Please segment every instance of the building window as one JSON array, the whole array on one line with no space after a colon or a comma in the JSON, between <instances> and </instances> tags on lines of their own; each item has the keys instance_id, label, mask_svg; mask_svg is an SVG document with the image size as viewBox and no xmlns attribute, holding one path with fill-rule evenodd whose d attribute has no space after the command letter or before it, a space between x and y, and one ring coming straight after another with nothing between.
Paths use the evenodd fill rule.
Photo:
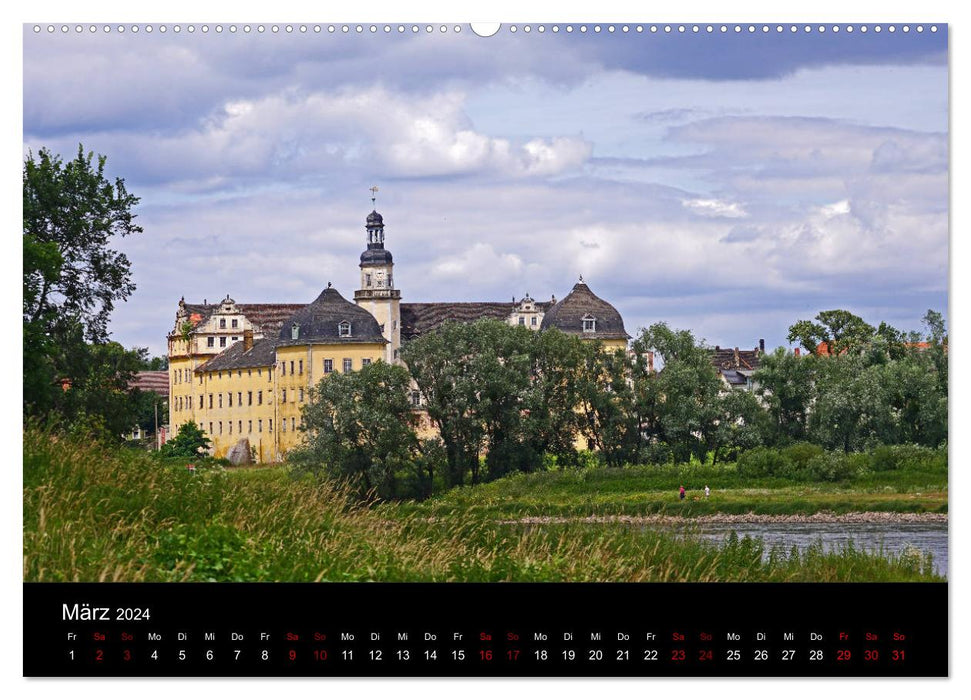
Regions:
<instances>
[{"instance_id":1,"label":"building window","mask_svg":"<svg viewBox=\"0 0 971 700\"><path fill-rule=\"evenodd\" d=\"M534 316L532 317L531 318L531 326L536 326L537 324L537 318L538 317Z\"/></svg>"},{"instance_id":2,"label":"building window","mask_svg":"<svg viewBox=\"0 0 971 700\"><path fill-rule=\"evenodd\" d=\"M272 433L273 431L273 423L272 419L269 419L269 422L268 431Z\"/></svg>"},{"instance_id":3,"label":"building window","mask_svg":"<svg viewBox=\"0 0 971 700\"><path fill-rule=\"evenodd\" d=\"M223 429L223 422L219 420L218 425L219 434L222 435Z\"/></svg>"},{"instance_id":4,"label":"building window","mask_svg":"<svg viewBox=\"0 0 971 700\"><path fill-rule=\"evenodd\" d=\"M223 397L222 393L218 393L218 407L221 408L223 407Z\"/></svg>"},{"instance_id":5,"label":"building window","mask_svg":"<svg viewBox=\"0 0 971 700\"><path fill-rule=\"evenodd\" d=\"M231 322L231 327L234 329L238 328L238 319L234 318Z\"/></svg>"},{"instance_id":6,"label":"building window","mask_svg":"<svg viewBox=\"0 0 971 700\"><path fill-rule=\"evenodd\" d=\"M304 389L300 387L299 392L299 402L303 403L304 399Z\"/></svg>"},{"instance_id":7,"label":"building window","mask_svg":"<svg viewBox=\"0 0 971 700\"><path fill-rule=\"evenodd\" d=\"M192 396L190 395L188 396L187 397L187 406L188 410L192 410Z\"/></svg>"},{"instance_id":8,"label":"building window","mask_svg":"<svg viewBox=\"0 0 971 700\"><path fill-rule=\"evenodd\" d=\"M291 327L291 340L295 340L299 339L300 325L294 322Z\"/></svg>"},{"instance_id":9,"label":"building window","mask_svg":"<svg viewBox=\"0 0 971 700\"><path fill-rule=\"evenodd\" d=\"M207 337L207 347L211 348L215 347L215 338L213 337Z\"/></svg>"},{"instance_id":10,"label":"building window","mask_svg":"<svg viewBox=\"0 0 971 700\"><path fill-rule=\"evenodd\" d=\"M420 407L421 403L420 392L418 391L411 391L411 403L413 407Z\"/></svg>"},{"instance_id":11,"label":"building window","mask_svg":"<svg viewBox=\"0 0 971 700\"><path fill-rule=\"evenodd\" d=\"M525 326L525 317L521 316L518 318L518 322L520 326Z\"/></svg>"},{"instance_id":12,"label":"building window","mask_svg":"<svg viewBox=\"0 0 971 700\"><path fill-rule=\"evenodd\" d=\"M287 432L287 423L285 418L284 418L281 425L281 431L283 432Z\"/></svg>"},{"instance_id":13,"label":"building window","mask_svg":"<svg viewBox=\"0 0 971 700\"><path fill-rule=\"evenodd\" d=\"M232 393L228 391L227 395L228 401L228 405L230 408L233 407L233 402Z\"/></svg>"},{"instance_id":14,"label":"building window","mask_svg":"<svg viewBox=\"0 0 971 700\"><path fill-rule=\"evenodd\" d=\"M286 403L287 399L287 393L286 389L283 389L282 392L282 403Z\"/></svg>"},{"instance_id":15,"label":"building window","mask_svg":"<svg viewBox=\"0 0 971 700\"><path fill-rule=\"evenodd\" d=\"M293 375L294 373L294 361L291 360L290 363L290 374Z\"/></svg>"},{"instance_id":16,"label":"building window","mask_svg":"<svg viewBox=\"0 0 971 700\"><path fill-rule=\"evenodd\" d=\"M343 358L343 373L350 373L352 370L352 358Z\"/></svg>"},{"instance_id":17,"label":"building window","mask_svg":"<svg viewBox=\"0 0 971 700\"><path fill-rule=\"evenodd\" d=\"M242 434L242 422L240 419L238 422L239 433Z\"/></svg>"},{"instance_id":18,"label":"building window","mask_svg":"<svg viewBox=\"0 0 971 700\"><path fill-rule=\"evenodd\" d=\"M257 405L262 405L263 401L262 391L258 391L257 394Z\"/></svg>"},{"instance_id":19,"label":"building window","mask_svg":"<svg viewBox=\"0 0 971 700\"><path fill-rule=\"evenodd\" d=\"M225 329L226 327L226 319L223 318L219 320L219 328L221 329Z\"/></svg>"},{"instance_id":20,"label":"building window","mask_svg":"<svg viewBox=\"0 0 971 700\"><path fill-rule=\"evenodd\" d=\"M323 370L326 375L333 372L333 359L324 359L324 368Z\"/></svg>"},{"instance_id":21,"label":"building window","mask_svg":"<svg viewBox=\"0 0 971 700\"><path fill-rule=\"evenodd\" d=\"M351 326L350 322L346 321L339 322L339 337L351 337Z\"/></svg>"},{"instance_id":22,"label":"building window","mask_svg":"<svg viewBox=\"0 0 971 700\"><path fill-rule=\"evenodd\" d=\"M393 353L393 355L394 359L398 359L400 354L400 350L399 349L395 349Z\"/></svg>"},{"instance_id":23,"label":"building window","mask_svg":"<svg viewBox=\"0 0 971 700\"><path fill-rule=\"evenodd\" d=\"M253 431L252 420L249 420L248 423L248 433L252 433Z\"/></svg>"},{"instance_id":24,"label":"building window","mask_svg":"<svg viewBox=\"0 0 971 700\"><path fill-rule=\"evenodd\" d=\"M242 398L242 392L238 392L237 395L237 405L241 407L243 405Z\"/></svg>"},{"instance_id":25,"label":"building window","mask_svg":"<svg viewBox=\"0 0 971 700\"><path fill-rule=\"evenodd\" d=\"M227 340L225 336L221 337L220 338L220 347L226 347Z\"/></svg>"},{"instance_id":26,"label":"building window","mask_svg":"<svg viewBox=\"0 0 971 700\"><path fill-rule=\"evenodd\" d=\"M202 394L200 394L200 400L199 404L200 406L200 410L204 408L204 395Z\"/></svg>"},{"instance_id":27,"label":"building window","mask_svg":"<svg viewBox=\"0 0 971 700\"><path fill-rule=\"evenodd\" d=\"M250 392L248 392L248 405L250 405L251 406L253 402L253 394L250 390Z\"/></svg>"},{"instance_id":28,"label":"building window","mask_svg":"<svg viewBox=\"0 0 971 700\"><path fill-rule=\"evenodd\" d=\"M261 433L262 433L263 422L262 419L258 419L258 432Z\"/></svg>"},{"instance_id":29,"label":"building window","mask_svg":"<svg viewBox=\"0 0 971 700\"><path fill-rule=\"evenodd\" d=\"M365 286L366 288L370 288L372 284L372 277L370 273L366 273L365 276Z\"/></svg>"},{"instance_id":30,"label":"building window","mask_svg":"<svg viewBox=\"0 0 971 700\"><path fill-rule=\"evenodd\" d=\"M372 361L371 358L363 358L361 363L362 367L370 365Z\"/></svg>"},{"instance_id":31,"label":"building window","mask_svg":"<svg viewBox=\"0 0 971 700\"><path fill-rule=\"evenodd\" d=\"M231 339L234 343L238 341L239 340L238 336L233 336Z\"/></svg>"},{"instance_id":32,"label":"building window","mask_svg":"<svg viewBox=\"0 0 971 700\"><path fill-rule=\"evenodd\" d=\"M596 331L596 320L594 317L587 315L582 318L583 330L584 333L591 333Z\"/></svg>"},{"instance_id":33,"label":"building window","mask_svg":"<svg viewBox=\"0 0 971 700\"><path fill-rule=\"evenodd\" d=\"M233 430L232 422L228 420L227 426L228 424L228 432L231 436L233 432Z\"/></svg>"},{"instance_id":34,"label":"building window","mask_svg":"<svg viewBox=\"0 0 971 700\"><path fill-rule=\"evenodd\" d=\"M303 374L303 360L299 360L298 365L298 374L301 375Z\"/></svg>"},{"instance_id":35,"label":"building window","mask_svg":"<svg viewBox=\"0 0 971 700\"><path fill-rule=\"evenodd\" d=\"M214 434L213 431L213 423L211 422L209 422L209 433L210 435Z\"/></svg>"},{"instance_id":36,"label":"building window","mask_svg":"<svg viewBox=\"0 0 971 700\"><path fill-rule=\"evenodd\" d=\"M209 396L209 409L212 409L213 407L213 394L210 393Z\"/></svg>"},{"instance_id":37,"label":"building window","mask_svg":"<svg viewBox=\"0 0 971 700\"><path fill-rule=\"evenodd\" d=\"M295 422L295 417L291 417L291 431L293 431L296 429Z\"/></svg>"},{"instance_id":38,"label":"building window","mask_svg":"<svg viewBox=\"0 0 971 700\"><path fill-rule=\"evenodd\" d=\"M258 368L257 373L258 377L260 377L262 376L261 369L262 368Z\"/></svg>"},{"instance_id":39,"label":"building window","mask_svg":"<svg viewBox=\"0 0 971 700\"><path fill-rule=\"evenodd\" d=\"M286 362L284 361L282 362L281 363L281 376L285 376L286 374Z\"/></svg>"},{"instance_id":40,"label":"building window","mask_svg":"<svg viewBox=\"0 0 971 700\"><path fill-rule=\"evenodd\" d=\"M199 380L200 386L203 382L203 377L201 373L200 372L199 378Z\"/></svg>"}]
</instances>

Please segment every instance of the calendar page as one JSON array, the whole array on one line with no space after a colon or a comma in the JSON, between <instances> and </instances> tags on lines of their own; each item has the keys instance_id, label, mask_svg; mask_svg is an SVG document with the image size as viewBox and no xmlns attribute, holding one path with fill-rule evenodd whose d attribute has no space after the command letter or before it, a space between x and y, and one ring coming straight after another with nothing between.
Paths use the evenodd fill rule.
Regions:
<instances>
[{"instance_id":1,"label":"calendar page","mask_svg":"<svg viewBox=\"0 0 971 700\"><path fill-rule=\"evenodd\" d=\"M530 677L933 677L948 676L949 140L948 24L944 23L628 23L27 22L23 27L23 676Z\"/></svg>"}]
</instances>

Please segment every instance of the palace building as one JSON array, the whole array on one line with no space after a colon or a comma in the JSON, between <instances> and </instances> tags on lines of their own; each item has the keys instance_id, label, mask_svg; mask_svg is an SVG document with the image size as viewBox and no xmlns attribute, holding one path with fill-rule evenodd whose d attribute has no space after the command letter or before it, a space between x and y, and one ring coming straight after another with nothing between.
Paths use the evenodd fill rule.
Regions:
<instances>
[{"instance_id":1,"label":"palace building","mask_svg":"<svg viewBox=\"0 0 971 700\"><path fill-rule=\"evenodd\" d=\"M168 334L170 431L174 436L182 425L193 420L212 441L214 456L237 460L247 451L258 462L280 461L300 440L301 407L309 400L309 390L330 372L352 372L372 362L400 363L401 345L450 321L467 322L490 318L540 331L550 328L600 342L609 350L626 349L629 338L619 313L613 306L596 296L581 279L563 300L536 301L528 295L508 302L457 302L401 303L401 291L395 284L393 256L385 246L384 218L375 209L366 218L367 247L360 257L360 287L350 302L329 284L311 304L242 304L228 296L218 303L189 304L180 299L173 330ZM420 395L412 392L416 409L420 409Z\"/></svg>"}]
</instances>

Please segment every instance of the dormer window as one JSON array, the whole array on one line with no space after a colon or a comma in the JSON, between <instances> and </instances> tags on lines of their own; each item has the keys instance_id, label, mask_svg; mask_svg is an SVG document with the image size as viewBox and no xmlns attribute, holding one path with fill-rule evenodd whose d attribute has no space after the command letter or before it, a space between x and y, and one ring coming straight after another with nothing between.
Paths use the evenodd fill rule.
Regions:
<instances>
[{"instance_id":1,"label":"dormer window","mask_svg":"<svg viewBox=\"0 0 971 700\"><path fill-rule=\"evenodd\" d=\"M585 315L582 319L582 325L584 333L591 333L596 332L596 321L595 317L589 315Z\"/></svg>"},{"instance_id":2,"label":"dormer window","mask_svg":"<svg viewBox=\"0 0 971 700\"><path fill-rule=\"evenodd\" d=\"M299 324L295 323L291 327L291 340L295 340L299 339L299 332L300 328Z\"/></svg>"},{"instance_id":3,"label":"dormer window","mask_svg":"<svg viewBox=\"0 0 971 700\"><path fill-rule=\"evenodd\" d=\"M339 323L339 337L351 337L351 323L347 321L343 321Z\"/></svg>"}]
</instances>

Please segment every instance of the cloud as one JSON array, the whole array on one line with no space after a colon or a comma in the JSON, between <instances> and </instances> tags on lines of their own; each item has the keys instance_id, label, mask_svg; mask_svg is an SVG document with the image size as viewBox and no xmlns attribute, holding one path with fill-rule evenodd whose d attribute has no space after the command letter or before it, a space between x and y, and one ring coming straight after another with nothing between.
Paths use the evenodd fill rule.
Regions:
<instances>
[{"instance_id":1,"label":"cloud","mask_svg":"<svg viewBox=\"0 0 971 700\"><path fill-rule=\"evenodd\" d=\"M173 185L179 180L190 189L207 189L222 182L221 178L287 181L317 173L324 169L364 169L402 177L431 177L449 175L490 174L517 178L554 176L577 169L590 157L593 145L577 137L534 137L518 142L477 132L463 110L465 96L458 92L441 92L421 99L378 88L311 93L281 92L254 99L231 100L214 109L197 125L172 134L125 133L112 136L113 159L122 169L138 171L146 181L165 181ZM73 142L73 136L63 140L64 147Z\"/></svg>"},{"instance_id":2,"label":"cloud","mask_svg":"<svg viewBox=\"0 0 971 700\"><path fill-rule=\"evenodd\" d=\"M724 201L716 199L693 199L682 201L683 206L696 214L707 217L740 218L748 216L747 212L737 203Z\"/></svg>"},{"instance_id":3,"label":"cloud","mask_svg":"<svg viewBox=\"0 0 971 700\"><path fill-rule=\"evenodd\" d=\"M530 292L536 299L563 298L581 272L595 292L621 309L630 332L661 319L722 344L751 347L759 336L780 343L788 324L827 308L846 308L911 329L924 310L946 305L948 249L948 146L946 128L946 28L935 37L858 35L724 37L532 34L528 41L506 34L489 41L463 36L232 36L144 35L24 37L24 140L29 147L47 146L71 156L78 142L108 156L109 173L123 177L142 202L137 211L146 233L120 242L133 262L138 291L111 319L119 340L162 349L180 295L195 301L231 294L241 302L307 302L330 281L348 298L357 286L370 184L382 186L378 200L404 301L505 300Z\"/></svg>"}]
</instances>

